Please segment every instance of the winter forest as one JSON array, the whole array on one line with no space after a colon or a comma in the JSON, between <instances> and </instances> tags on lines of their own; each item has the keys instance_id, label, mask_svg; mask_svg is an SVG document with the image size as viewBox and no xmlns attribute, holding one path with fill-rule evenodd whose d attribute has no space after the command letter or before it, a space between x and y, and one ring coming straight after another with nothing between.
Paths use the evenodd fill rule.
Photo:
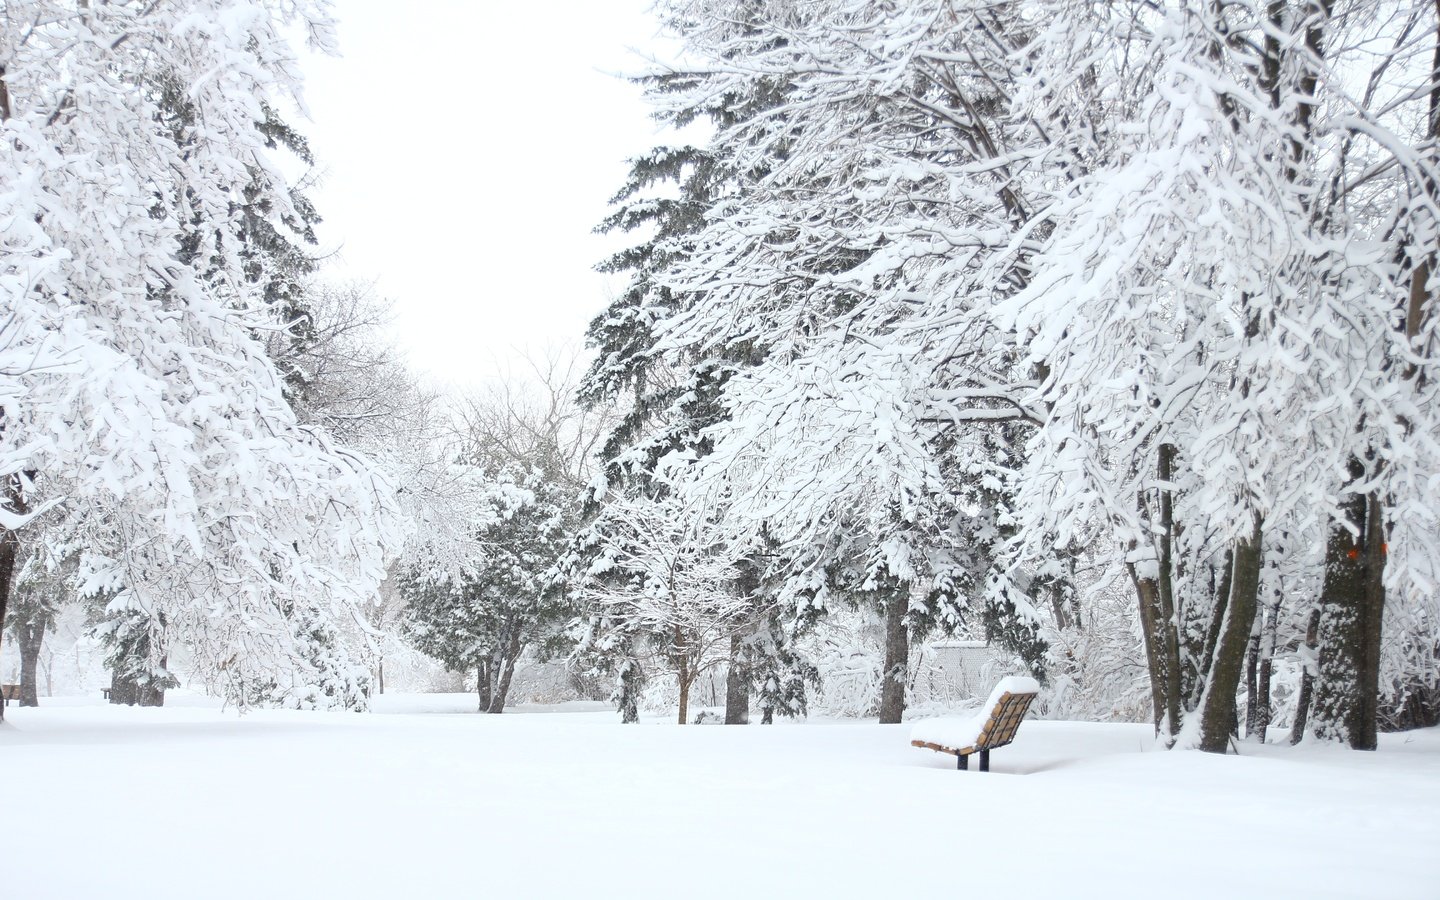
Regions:
<instances>
[{"instance_id":1,"label":"winter forest","mask_svg":"<svg viewBox=\"0 0 1440 900\"><path fill-rule=\"evenodd\" d=\"M303 90L315 59L345 57L346 0L0 0L0 823L0 898L517 895L733 895L878 897L981 890L1011 896L1436 896L1440 787L1440 0L654 0L644 15L657 43L632 53L625 79L646 144L583 212L605 249L569 343L526 352L519 366L448 382L396 338L409 273L341 266L318 198L329 165L310 141L325 119ZM467 258L407 263L454 273L453 307L545 309L546 263L527 273L524 297L486 284L509 261L476 239ZM558 97L480 79L416 87L464 110L476 141L526 144L484 98L504 92L564 120ZM407 193L411 167L456 179L571 184L591 146L577 126L560 170L452 172L423 159L367 175L374 197ZM432 118L376 109L372 141L403 131L442 142ZM395 233L507 216L500 203L446 223L393 222ZM388 12L444 30L445 3ZM543 68L546 33L480 38L521 44ZM357 98L369 79L404 80L400 62L382 72L346 71ZM553 236L523 233L544 260Z\"/></svg>"}]
</instances>

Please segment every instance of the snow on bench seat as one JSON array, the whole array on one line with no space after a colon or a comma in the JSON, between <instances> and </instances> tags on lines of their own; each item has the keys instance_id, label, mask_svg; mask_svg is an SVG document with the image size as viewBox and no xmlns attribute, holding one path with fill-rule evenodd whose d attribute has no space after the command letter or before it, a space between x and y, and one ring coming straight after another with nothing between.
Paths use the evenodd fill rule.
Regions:
<instances>
[{"instance_id":1,"label":"snow on bench seat","mask_svg":"<svg viewBox=\"0 0 1440 900\"><path fill-rule=\"evenodd\" d=\"M911 732L911 745L957 755L957 768L968 769L967 756L976 752L981 753L980 770L988 771L989 751L1012 742L1022 719L1039 690L1039 685L1033 678L1022 676L1007 676L998 683L983 706L974 715L967 717L951 717L923 720L915 724Z\"/></svg>"}]
</instances>

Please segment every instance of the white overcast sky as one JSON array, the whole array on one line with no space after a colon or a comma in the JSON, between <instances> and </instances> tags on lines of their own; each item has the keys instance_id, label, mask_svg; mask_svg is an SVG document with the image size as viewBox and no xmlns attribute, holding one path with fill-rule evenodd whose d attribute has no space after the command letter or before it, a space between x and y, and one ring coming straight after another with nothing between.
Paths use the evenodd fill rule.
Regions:
<instances>
[{"instance_id":1,"label":"white overcast sky","mask_svg":"<svg viewBox=\"0 0 1440 900\"><path fill-rule=\"evenodd\" d=\"M470 386L519 366L516 351L538 353L567 343L578 350L588 320L606 305L613 282L592 271L615 242L591 233L627 172L626 159L653 146L660 137L636 86L614 75L638 71L647 64L637 52L657 53L657 24L647 11L649 0L549 0L543 3L492 3L479 0L336 0L341 57L309 57L306 68L307 133L325 177L312 196L322 216L321 242L339 255L325 264L328 278L375 280L378 292L395 302L394 339L415 367L445 382Z\"/></svg>"}]
</instances>

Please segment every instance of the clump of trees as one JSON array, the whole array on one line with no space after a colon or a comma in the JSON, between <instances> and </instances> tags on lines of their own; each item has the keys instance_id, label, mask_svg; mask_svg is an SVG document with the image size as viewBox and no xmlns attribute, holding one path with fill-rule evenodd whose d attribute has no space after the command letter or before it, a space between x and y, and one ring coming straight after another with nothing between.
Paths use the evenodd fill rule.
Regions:
<instances>
[{"instance_id":1,"label":"clump of trees","mask_svg":"<svg viewBox=\"0 0 1440 900\"><path fill-rule=\"evenodd\" d=\"M641 241L606 264L631 283L589 331L599 355L585 386L591 402L626 397L631 412L607 443L594 527L605 530L606 510L680 503L702 544L754 562L792 637L834 602L872 605L886 620L886 722L900 719L907 640L936 628L983 630L1042 675L1057 670L1081 693L1097 670L1073 651L1129 652L1086 631L1117 628L1140 649L1156 734L1166 743L1223 752L1243 720L1259 740L1272 716L1271 681L1278 656L1304 671L1290 716L1297 730L1373 749L1377 725L1434 719L1437 601L1436 265L1440 24L1431 2L1080 3L1069 0L759 3L710 0L657 6L690 61L645 79L660 119L676 125L708 120L714 130L702 147L663 148L637 162L608 228L644 228Z\"/></svg>"},{"instance_id":2,"label":"clump of trees","mask_svg":"<svg viewBox=\"0 0 1440 900\"><path fill-rule=\"evenodd\" d=\"M446 472L434 463L435 420L427 397L374 332L380 305L362 288L330 288L317 281L313 205L283 173L281 154L311 165L309 146L281 115L300 89L289 35L303 35L319 51L332 49L332 23L321 5L284 3L80 4L26 0L6 5L0 47L0 235L0 637L18 642L25 703L35 703L35 657L58 606L86 600L113 673L111 701L157 705L176 680L169 663L179 652L191 673L234 702L363 707L372 637L363 613L417 518L430 528L457 517L473 492L442 490Z\"/></svg>"}]
</instances>

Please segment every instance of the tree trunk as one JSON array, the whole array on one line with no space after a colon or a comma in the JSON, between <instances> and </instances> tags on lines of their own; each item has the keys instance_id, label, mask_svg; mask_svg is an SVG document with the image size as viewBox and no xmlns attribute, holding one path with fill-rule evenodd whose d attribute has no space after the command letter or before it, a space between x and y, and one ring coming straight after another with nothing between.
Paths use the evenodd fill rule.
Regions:
<instances>
[{"instance_id":1,"label":"tree trunk","mask_svg":"<svg viewBox=\"0 0 1440 900\"><path fill-rule=\"evenodd\" d=\"M902 721L905 705L906 676L909 658L909 645L906 618L908 610L908 585L901 582L889 591L884 603L885 653L879 719L879 724L898 724Z\"/></svg>"},{"instance_id":2,"label":"tree trunk","mask_svg":"<svg viewBox=\"0 0 1440 900\"><path fill-rule=\"evenodd\" d=\"M377 677L378 693L383 696L385 692L385 685L384 662L383 658L379 660L377 668Z\"/></svg>"},{"instance_id":3,"label":"tree trunk","mask_svg":"<svg viewBox=\"0 0 1440 900\"><path fill-rule=\"evenodd\" d=\"M1198 709L1202 701L1202 697L1210 682L1210 674L1215 658L1233 588L1235 571L1234 549L1226 551L1218 589L1215 594L1210 617L1206 626L1205 637L1198 662L1199 677L1194 687L1196 693L1192 701L1191 709Z\"/></svg>"},{"instance_id":4,"label":"tree trunk","mask_svg":"<svg viewBox=\"0 0 1440 900\"><path fill-rule=\"evenodd\" d=\"M679 701L678 724L683 725L687 724L689 698L692 676L686 663L682 662L678 671Z\"/></svg>"},{"instance_id":5,"label":"tree trunk","mask_svg":"<svg viewBox=\"0 0 1440 900\"><path fill-rule=\"evenodd\" d=\"M1272 716L1271 686L1273 670L1273 659L1278 638L1278 624L1281 600L1281 593L1278 587L1274 593L1274 599L1265 612L1261 649L1255 688L1256 692L1253 719L1247 727L1247 735L1262 743L1267 740L1267 732Z\"/></svg>"},{"instance_id":6,"label":"tree trunk","mask_svg":"<svg viewBox=\"0 0 1440 900\"><path fill-rule=\"evenodd\" d=\"M1384 599L1383 579L1384 553L1383 509L1377 495L1358 495L1345 504L1342 512L1355 534L1341 522L1332 525L1326 553L1326 566L1321 603L1319 677L1315 699L1315 732L1320 738L1344 740L1354 749L1375 750L1378 742L1377 729L1379 655ZM1350 472L1357 480L1364 475L1364 465L1353 459Z\"/></svg>"},{"instance_id":7,"label":"tree trunk","mask_svg":"<svg viewBox=\"0 0 1440 900\"><path fill-rule=\"evenodd\" d=\"M1175 563L1173 553L1173 543L1177 528L1173 515L1173 498L1171 490L1167 488L1160 491L1160 556L1157 577L1157 597L1159 601L1159 650L1163 653L1167 718L1171 737L1178 734L1181 726L1182 667L1178 618L1174 595ZM1173 482L1177 448L1171 443L1161 443L1158 449L1157 474L1161 483L1167 485Z\"/></svg>"},{"instance_id":8,"label":"tree trunk","mask_svg":"<svg viewBox=\"0 0 1440 900\"><path fill-rule=\"evenodd\" d=\"M5 633L6 615L12 591L19 538L17 533L7 528L0 528L0 646L3 646L3 637ZM25 513L25 506L14 476L4 478L5 492L2 506L15 513ZM0 77L0 101L5 100L5 81ZM4 720L5 703L0 700L0 723ZM0 427L3 427L3 419L0 419ZM3 76L3 69L0 69L0 75Z\"/></svg>"},{"instance_id":9,"label":"tree trunk","mask_svg":"<svg viewBox=\"0 0 1440 900\"><path fill-rule=\"evenodd\" d=\"M1133 562L1126 564L1136 595L1144 649L1146 656L1152 707L1152 718L1155 734L1158 738L1163 734L1168 738L1174 735L1166 724L1168 703L1165 691L1167 680L1163 666L1160 644L1157 597L1158 588L1154 579L1142 578Z\"/></svg>"},{"instance_id":10,"label":"tree trunk","mask_svg":"<svg viewBox=\"0 0 1440 900\"><path fill-rule=\"evenodd\" d=\"M489 712L491 701L491 685L488 660L480 662L477 666L477 678L478 712Z\"/></svg>"},{"instance_id":11,"label":"tree trunk","mask_svg":"<svg viewBox=\"0 0 1440 900\"><path fill-rule=\"evenodd\" d=\"M1263 616L1255 615L1246 652L1245 667L1246 700L1245 733L1247 738L1253 737L1258 714L1258 673L1261 650L1263 623Z\"/></svg>"},{"instance_id":12,"label":"tree trunk","mask_svg":"<svg viewBox=\"0 0 1440 900\"><path fill-rule=\"evenodd\" d=\"M619 679L620 685L618 702L623 724L637 724L639 720L638 711L638 698L646 677L637 659L630 658L623 661Z\"/></svg>"},{"instance_id":13,"label":"tree trunk","mask_svg":"<svg viewBox=\"0 0 1440 900\"><path fill-rule=\"evenodd\" d=\"M516 665L523 648L517 627L505 646L499 674L488 711L492 714L501 714L504 710Z\"/></svg>"},{"instance_id":14,"label":"tree trunk","mask_svg":"<svg viewBox=\"0 0 1440 900\"><path fill-rule=\"evenodd\" d=\"M750 697L749 672L742 661L742 653L746 638L737 632L731 638L726 683L725 713L724 724L749 724L749 703Z\"/></svg>"},{"instance_id":15,"label":"tree trunk","mask_svg":"<svg viewBox=\"0 0 1440 900\"><path fill-rule=\"evenodd\" d=\"M1233 555L1233 572L1230 581L1230 594L1224 610L1213 659L1201 705L1200 748L1206 752L1225 753L1236 722L1236 697L1256 608L1262 557L1262 526L1257 518L1250 537L1237 542Z\"/></svg>"},{"instance_id":16,"label":"tree trunk","mask_svg":"<svg viewBox=\"0 0 1440 900\"><path fill-rule=\"evenodd\" d=\"M45 634L48 629L51 615L43 609L28 621L20 624L16 629L18 647L21 659L21 686L20 707L38 707L37 667Z\"/></svg>"},{"instance_id":17,"label":"tree trunk","mask_svg":"<svg viewBox=\"0 0 1440 900\"><path fill-rule=\"evenodd\" d=\"M1174 576L1173 542L1175 527L1173 516L1173 497L1169 489L1159 491L1159 545L1153 574L1132 563L1127 566L1137 598L1151 689L1152 716L1156 734L1172 744L1181 727L1183 684L1180 631L1173 591ZM1174 444L1162 443L1157 452L1157 477L1162 484L1169 484L1173 479L1176 451ZM1142 496L1140 506L1146 505Z\"/></svg>"},{"instance_id":18,"label":"tree trunk","mask_svg":"<svg viewBox=\"0 0 1440 900\"><path fill-rule=\"evenodd\" d=\"M1299 744L1305 734L1314 691L1314 683L1318 673L1318 647L1321 612L1318 606L1312 610L1308 621L1304 643L1299 654L1302 668L1301 680L1297 698L1297 705L1289 741L1291 745Z\"/></svg>"}]
</instances>

